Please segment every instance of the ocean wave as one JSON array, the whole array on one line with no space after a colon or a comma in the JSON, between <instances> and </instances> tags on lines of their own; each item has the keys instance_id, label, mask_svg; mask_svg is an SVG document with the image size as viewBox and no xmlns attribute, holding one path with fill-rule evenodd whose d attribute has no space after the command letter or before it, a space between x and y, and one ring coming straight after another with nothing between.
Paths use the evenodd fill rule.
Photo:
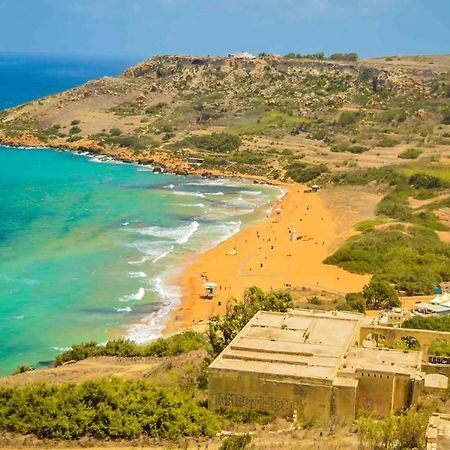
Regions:
<instances>
[{"instance_id":1,"label":"ocean wave","mask_svg":"<svg viewBox=\"0 0 450 450\"><path fill-rule=\"evenodd\" d=\"M174 184L169 184L169 185L162 187L165 189L170 189L170 190L174 189L175 185L174 187Z\"/></svg>"},{"instance_id":2,"label":"ocean wave","mask_svg":"<svg viewBox=\"0 0 450 450\"><path fill-rule=\"evenodd\" d=\"M218 192L205 192L204 195L215 196L220 196L224 195L224 193L220 191Z\"/></svg>"},{"instance_id":3,"label":"ocean wave","mask_svg":"<svg viewBox=\"0 0 450 450\"><path fill-rule=\"evenodd\" d=\"M72 347L61 347L53 346L55 347L50 347L54 350L59 352L63 352L68 351L72 349Z\"/></svg>"},{"instance_id":4,"label":"ocean wave","mask_svg":"<svg viewBox=\"0 0 450 450\"><path fill-rule=\"evenodd\" d=\"M255 195L253 196L261 195L262 193L262 191L243 190L239 191L239 194L244 195Z\"/></svg>"},{"instance_id":5,"label":"ocean wave","mask_svg":"<svg viewBox=\"0 0 450 450\"><path fill-rule=\"evenodd\" d=\"M199 228L199 223L194 220L188 224L183 226L171 228L166 228L157 226L153 226L141 228L127 228L126 231L136 233L145 236L150 236L170 240L180 244L186 243ZM147 242L147 244L153 244L148 242Z\"/></svg>"},{"instance_id":6,"label":"ocean wave","mask_svg":"<svg viewBox=\"0 0 450 450\"><path fill-rule=\"evenodd\" d=\"M132 311L131 307L126 307L124 308L116 308L115 311L118 312L130 312Z\"/></svg>"},{"instance_id":7,"label":"ocean wave","mask_svg":"<svg viewBox=\"0 0 450 450\"><path fill-rule=\"evenodd\" d=\"M181 191L173 191L174 196L175 195L184 196L190 196L204 198L205 196L204 194L198 191L197 192Z\"/></svg>"},{"instance_id":8,"label":"ocean wave","mask_svg":"<svg viewBox=\"0 0 450 450\"><path fill-rule=\"evenodd\" d=\"M137 272L129 272L128 275L131 278L146 278L147 276L145 272L139 271Z\"/></svg>"},{"instance_id":9,"label":"ocean wave","mask_svg":"<svg viewBox=\"0 0 450 450\"><path fill-rule=\"evenodd\" d=\"M191 204L185 203L174 203L173 206L188 207L192 207L205 208L205 204L201 203L195 203Z\"/></svg>"},{"instance_id":10,"label":"ocean wave","mask_svg":"<svg viewBox=\"0 0 450 450\"><path fill-rule=\"evenodd\" d=\"M167 256L173 251L174 247L173 245L172 245L169 250L166 251L154 258L152 261L154 263Z\"/></svg>"},{"instance_id":11,"label":"ocean wave","mask_svg":"<svg viewBox=\"0 0 450 450\"><path fill-rule=\"evenodd\" d=\"M136 292L123 296L118 300L122 302L135 301L139 301L143 299L145 295L145 289L142 287L140 287Z\"/></svg>"},{"instance_id":12,"label":"ocean wave","mask_svg":"<svg viewBox=\"0 0 450 450\"><path fill-rule=\"evenodd\" d=\"M153 285L150 289L158 294L159 301L157 305L158 309L142 318L139 322L130 326L127 331L126 338L137 343L143 343L160 337L165 325L167 319L172 310L180 303L181 297L181 288L178 286L170 286L165 284L161 277L156 277L153 281Z\"/></svg>"}]
</instances>

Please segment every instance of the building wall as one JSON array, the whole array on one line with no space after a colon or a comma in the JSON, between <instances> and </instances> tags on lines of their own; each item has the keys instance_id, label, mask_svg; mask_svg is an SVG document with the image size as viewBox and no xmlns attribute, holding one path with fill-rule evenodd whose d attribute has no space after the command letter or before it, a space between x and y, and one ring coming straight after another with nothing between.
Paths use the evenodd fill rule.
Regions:
<instances>
[{"instance_id":1,"label":"building wall","mask_svg":"<svg viewBox=\"0 0 450 450\"><path fill-rule=\"evenodd\" d=\"M356 379L353 386L333 386L333 394L330 415L336 417L337 421L342 424L351 424L355 418L356 410L357 389L358 383Z\"/></svg>"},{"instance_id":2,"label":"building wall","mask_svg":"<svg viewBox=\"0 0 450 450\"><path fill-rule=\"evenodd\" d=\"M286 380L282 377L270 376L264 374L250 373L244 374L227 370L210 368L209 375L209 407L214 410L233 407L245 407L257 410L267 411L279 416L292 416L296 410L299 420L312 420L318 422L327 421L332 413L332 406L342 414L350 410L353 418L354 412L351 404L344 408L343 404L346 400L344 391L339 391L332 403L333 389L332 384L308 384L306 380L301 385L295 380Z\"/></svg>"},{"instance_id":3,"label":"building wall","mask_svg":"<svg viewBox=\"0 0 450 450\"><path fill-rule=\"evenodd\" d=\"M390 374L380 374L372 371L358 370L356 374L358 380L357 399L357 410L373 411L382 416L388 415L391 409L394 389L394 375Z\"/></svg>"}]
</instances>

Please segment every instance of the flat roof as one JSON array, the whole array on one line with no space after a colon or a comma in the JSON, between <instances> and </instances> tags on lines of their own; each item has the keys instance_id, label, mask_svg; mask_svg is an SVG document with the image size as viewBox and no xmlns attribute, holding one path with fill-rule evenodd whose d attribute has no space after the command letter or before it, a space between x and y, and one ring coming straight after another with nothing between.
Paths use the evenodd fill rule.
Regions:
<instances>
[{"instance_id":1,"label":"flat roof","mask_svg":"<svg viewBox=\"0 0 450 450\"><path fill-rule=\"evenodd\" d=\"M393 373L409 375L413 375L421 371L421 361L422 359L421 352L415 351L407 351L379 348L351 347L346 355L340 373L353 372L357 370L362 370L389 373Z\"/></svg>"},{"instance_id":2,"label":"flat roof","mask_svg":"<svg viewBox=\"0 0 450 450\"><path fill-rule=\"evenodd\" d=\"M220 369L244 372L250 372L297 378L309 379L312 383L316 380L330 380L334 379L344 357L350 346L354 344L353 339L360 325L363 315L340 311L290 310L285 313L259 311L209 367L213 369Z\"/></svg>"}]
</instances>

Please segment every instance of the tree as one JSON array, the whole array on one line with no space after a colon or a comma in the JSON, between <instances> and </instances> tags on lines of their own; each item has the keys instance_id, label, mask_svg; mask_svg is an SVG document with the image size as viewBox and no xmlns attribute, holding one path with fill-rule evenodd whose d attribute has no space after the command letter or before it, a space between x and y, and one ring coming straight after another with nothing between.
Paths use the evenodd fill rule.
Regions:
<instances>
[{"instance_id":1,"label":"tree","mask_svg":"<svg viewBox=\"0 0 450 450\"><path fill-rule=\"evenodd\" d=\"M212 356L217 356L234 338L247 323L259 310L284 312L293 307L292 295L288 291L271 292L266 294L259 288L254 286L246 290L243 301L229 306L226 313L223 317L216 316L211 318L209 324L209 340L212 351Z\"/></svg>"},{"instance_id":2,"label":"tree","mask_svg":"<svg viewBox=\"0 0 450 450\"><path fill-rule=\"evenodd\" d=\"M345 298L346 302L346 303L350 308L352 310L357 311L361 313L364 313L366 309L366 300L364 296L361 292L356 292L352 293L348 293Z\"/></svg>"},{"instance_id":3,"label":"tree","mask_svg":"<svg viewBox=\"0 0 450 450\"><path fill-rule=\"evenodd\" d=\"M366 301L367 307L373 309L382 309L394 307L400 305L397 292L392 285L387 282L388 281L378 279L374 277L368 285L364 286L363 291L363 296Z\"/></svg>"}]
</instances>

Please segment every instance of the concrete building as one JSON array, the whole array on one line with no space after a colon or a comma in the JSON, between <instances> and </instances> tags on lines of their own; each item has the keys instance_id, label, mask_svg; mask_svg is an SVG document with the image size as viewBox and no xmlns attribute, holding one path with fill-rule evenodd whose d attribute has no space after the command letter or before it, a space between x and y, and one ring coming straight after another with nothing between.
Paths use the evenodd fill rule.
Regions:
<instances>
[{"instance_id":1,"label":"concrete building","mask_svg":"<svg viewBox=\"0 0 450 450\"><path fill-rule=\"evenodd\" d=\"M268 312L258 312L209 367L209 406L213 409L240 407L269 411L281 416L292 416L295 410L299 418L305 420L326 421L333 417L342 422L351 422L359 409L372 410L382 415L401 410L415 404L425 376L421 369L422 357L421 352L407 352L382 348L362 348L362 341L372 328L364 329L364 316L356 313L303 310L291 310L286 313Z\"/></svg>"}]
</instances>

